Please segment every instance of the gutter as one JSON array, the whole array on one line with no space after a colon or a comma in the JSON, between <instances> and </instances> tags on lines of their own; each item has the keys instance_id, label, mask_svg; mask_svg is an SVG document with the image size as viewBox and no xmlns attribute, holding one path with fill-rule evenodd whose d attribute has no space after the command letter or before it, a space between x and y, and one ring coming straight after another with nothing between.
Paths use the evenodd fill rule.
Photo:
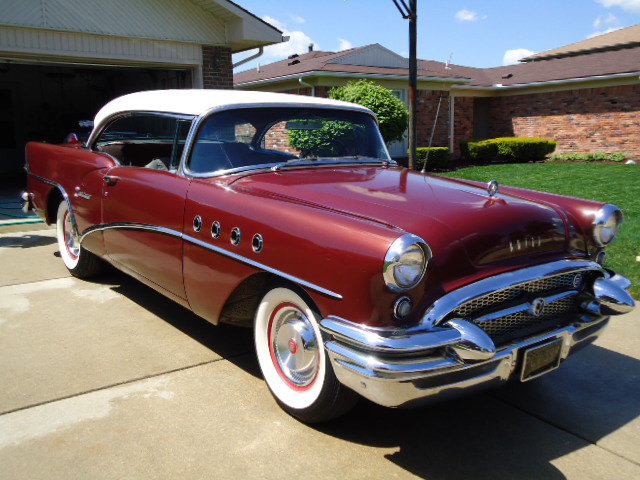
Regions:
<instances>
[{"instance_id":1,"label":"gutter","mask_svg":"<svg viewBox=\"0 0 640 480\"><path fill-rule=\"evenodd\" d=\"M248 57L238 61L238 62L232 64L232 70L239 66L240 66L259 57L263 54L264 50L264 46L260 46L259 48L258 46L258 52Z\"/></svg>"},{"instance_id":2,"label":"gutter","mask_svg":"<svg viewBox=\"0 0 640 480\"><path fill-rule=\"evenodd\" d=\"M300 84L311 88L311 96L314 97L316 96L316 89L315 85L313 85L305 81L304 81L302 77L299 77L298 80Z\"/></svg>"},{"instance_id":3,"label":"gutter","mask_svg":"<svg viewBox=\"0 0 640 480\"><path fill-rule=\"evenodd\" d=\"M239 83L235 84L236 87L251 86L272 83L291 79L300 81L301 78L312 77L335 77L364 78L373 78L393 80L401 80L406 81L409 75L394 75L366 73L341 72L311 71L300 74L294 74L247 82ZM458 84L471 82L472 80L468 78L456 77L458 78L444 77L419 76L417 80L423 80L444 83Z\"/></svg>"},{"instance_id":4,"label":"gutter","mask_svg":"<svg viewBox=\"0 0 640 480\"><path fill-rule=\"evenodd\" d=\"M572 78L566 79L545 81L522 84L510 85L504 86L500 84L495 84L491 86L455 85L451 87L452 91L461 89L466 90L489 91L495 92L498 91L512 90L551 85L558 85L570 83L582 83L600 80L607 80L638 77L639 82L640 80L640 71L636 72L584 77Z\"/></svg>"}]
</instances>

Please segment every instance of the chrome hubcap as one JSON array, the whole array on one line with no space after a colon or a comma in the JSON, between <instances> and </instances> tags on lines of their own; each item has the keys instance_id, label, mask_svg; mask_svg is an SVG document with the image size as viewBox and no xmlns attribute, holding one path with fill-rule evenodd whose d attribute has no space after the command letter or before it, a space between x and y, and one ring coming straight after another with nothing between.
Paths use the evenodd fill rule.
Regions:
<instances>
[{"instance_id":1,"label":"chrome hubcap","mask_svg":"<svg viewBox=\"0 0 640 480\"><path fill-rule=\"evenodd\" d=\"M67 211L64 220L64 237L65 245L70 255L76 259L79 255L80 248L79 245L78 236L74 232L74 231L70 216Z\"/></svg>"},{"instance_id":2,"label":"chrome hubcap","mask_svg":"<svg viewBox=\"0 0 640 480\"><path fill-rule=\"evenodd\" d=\"M298 387L305 387L311 384L317 375L319 358L318 343L313 327L306 315L292 305L284 307L277 311L272 321L272 327L271 345L277 366L285 379Z\"/></svg>"}]
</instances>

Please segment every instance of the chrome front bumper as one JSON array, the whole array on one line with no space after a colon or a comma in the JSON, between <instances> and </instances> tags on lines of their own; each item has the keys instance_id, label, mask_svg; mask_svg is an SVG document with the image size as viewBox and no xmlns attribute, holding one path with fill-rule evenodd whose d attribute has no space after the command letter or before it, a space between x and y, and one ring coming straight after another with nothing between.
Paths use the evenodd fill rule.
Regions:
<instances>
[{"instance_id":1,"label":"chrome front bumper","mask_svg":"<svg viewBox=\"0 0 640 480\"><path fill-rule=\"evenodd\" d=\"M482 388L500 385L514 378L519 378L523 351L529 348L561 339L562 345L560 356L561 362L580 347L588 344L597 338L609 321L609 316L630 311L634 305L632 297L627 292L630 283L626 277L603 269L594 262L554 262L559 270L566 270L568 263L583 269L587 263L591 269L601 271L602 276L595 280L591 301L583 303L583 312L575 314L575 319L567 326L523 339L496 348L489 336L473 323L460 319L444 321L444 316L408 329L371 328L336 317L327 317L321 323L326 350L336 375L340 382L373 402L390 407L408 406L441 400Z\"/></svg>"}]
</instances>

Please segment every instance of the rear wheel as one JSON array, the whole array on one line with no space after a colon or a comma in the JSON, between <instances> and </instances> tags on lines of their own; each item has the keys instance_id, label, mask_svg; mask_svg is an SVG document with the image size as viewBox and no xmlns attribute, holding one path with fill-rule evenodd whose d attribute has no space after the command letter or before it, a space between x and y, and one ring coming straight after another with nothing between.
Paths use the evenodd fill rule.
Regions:
<instances>
[{"instance_id":1,"label":"rear wheel","mask_svg":"<svg viewBox=\"0 0 640 480\"><path fill-rule=\"evenodd\" d=\"M326 421L341 415L354 406L358 398L356 394L342 385L337 379L325 352L318 323L319 315L295 292L289 288L275 287L268 291L261 300L256 315L254 331L257 356L264 378L272 394L280 406L288 413L304 422L311 423Z\"/></svg>"},{"instance_id":2,"label":"rear wheel","mask_svg":"<svg viewBox=\"0 0 640 480\"><path fill-rule=\"evenodd\" d=\"M95 255L85 249L80 245L79 238L74 230L67 202L63 201L58 205L56 228L60 255L65 265L71 274L77 277L82 278L90 277L102 272L104 268L104 264L102 260Z\"/></svg>"}]
</instances>

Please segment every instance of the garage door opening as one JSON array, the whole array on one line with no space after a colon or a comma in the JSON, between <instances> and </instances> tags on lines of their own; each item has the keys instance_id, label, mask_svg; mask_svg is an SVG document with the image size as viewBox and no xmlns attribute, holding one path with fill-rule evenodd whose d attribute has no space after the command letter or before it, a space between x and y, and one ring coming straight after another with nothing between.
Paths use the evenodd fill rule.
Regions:
<instances>
[{"instance_id":1,"label":"garage door opening","mask_svg":"<svg viewBox=\"0 0 640 480\"><path fill-rule=\"evenodd\" d=\"M78 121L93 120L96 113L106 102L121 95L141 90L175 88L190 88L192 84L191 71L187 69L89 66L77 65L26 64L0 60L0 181L5 189L13 184L18 188L23 185L24 146L29 141L44 141L52 143L61 143L69 133L78 130Z\"/></svg>"}]
</instances>

